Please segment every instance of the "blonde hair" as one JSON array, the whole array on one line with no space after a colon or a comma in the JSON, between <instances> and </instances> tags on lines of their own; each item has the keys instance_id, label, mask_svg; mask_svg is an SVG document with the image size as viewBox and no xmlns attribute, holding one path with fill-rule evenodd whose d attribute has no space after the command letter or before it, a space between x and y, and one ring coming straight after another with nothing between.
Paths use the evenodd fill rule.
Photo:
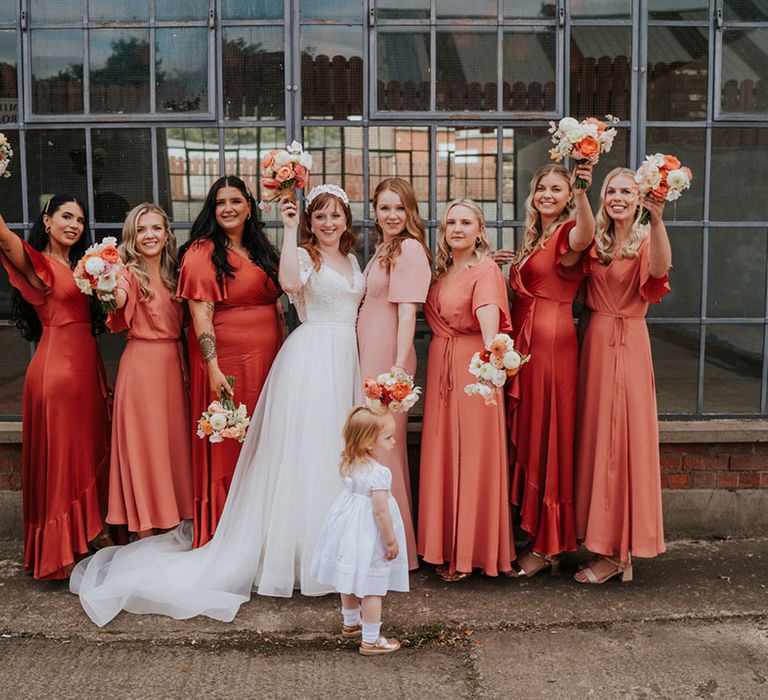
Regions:
<instances>
[{"instance_id":1,"label":"blonde hair","mask_svg":"<svg viewBox=\"0 0 768 700\"><path fill-rule=\"evenodd\" d=\"M598 256L602 262L607 264L616 256L622 258L633 258L638 256L638 250L641 244L648 234L648 229L640 224L642 209L639 198L629 237L620 249L616 250L615 222L608 214L605 204L606 191L611 180L620 175L626 175L634 182L635 172L630 169L622 167L617 167L608 173L603 182L600 193L600 201L596 221L595 245Z\"/></svg>"},{"instance_id":2,"label":"blonde hair","mask_svg":"<svg viewBox=\"0 0 768 700\"><path fill-rule=\"evenodd\" d=\"M480 230L479 239L475 246L476 252L481 256L490 252L490 243L487 236L483 211L477 203L470 199L455 199L448 204L443 214L438 231L437 246L437 251L435 259L435 278L439 277L445 274L453 264L451 248L446 244L445 237L448 217L452 208L459 205L469 208L475 215L478 221Z\"/></svg>"},{"instance_id":3,"label":"blonde hair","mask_svg":"<svg viewBox=\"0 0 768 700\"><path fill-rule=\"evenodd\" d=\"M383 268L390 271L400 253L404 241L412 239L420 243L431 264L431 255L427 243L427 235L425 227L419 212L415 193L410 183L401 178L392 177L383 179L376 187L372 200L374 211L374 219L378 199L385 191L390 191L397 195L405 209L406 217L404 230L388 242L384 243L380 263ZM383 232L376 220L375 227L383 241Z\"/></svg>"},{"instance_id":4,"label":"blonde hair","mask_svg":"<svg viewBox=\"0 0 768 700\"><path fill-rule=\"evenodd\" d=\"M323 209L332 201L336 203L346 218L346 225L345 230L342 234L339 243L339 251L345 256L354 251L356 246L356 235L351 227L353 219L350 206L337 196L327 192L322 192L312 200L301 217L300 228L300 238L299 247L304 248L308 253L315 270L319 270L322 263L322 256L318 247L317 238L311 229L311 216L315 211Z\"/></svg>"},{"instance_id":5,"label":"blonde hair","mask_svg":"<svg viewBox=\"0 0 768 700\"><path fill-rule=\"evenodd\" d=\"M136 245L139 219L146 213L156 213L161 217L167 234L165 244L161 253L160 264L160 274L163 285L175 295L177 280L177 246L175 237L171 230L169 218L163 209L151 203L145 202L132 208L124 220L121 242L118 249L122 261L125 265L137 278L141 292L141 301L147 301L153 298L154 294L150 286L150 281L145 260Z\"/></svg>"},{"instance_id":6,"label":"blonde hair","mask_svg":"<svg viewBox=\"0 0 768 700\"><path fill-rule=\"evenodd\" d=\"M569 172L564 166L557 164L548 164L539 168L531 179L529 193L525 201L526 219L523 240L513 256L512 263L516 264L528 257L538 245L544 246L546 242L561 224L571 219L574 204L572 198L566 205L561 213L546 232L542 229L541 218L540 214L534 205L534 197L538 186L541 179L548 175L553 174L560 176L568 183L569 189L573 192Z\"/></svg>"},{"instance_id":7,"label":"blonde hair","mask_svg":"<svg viewBox=\"0 0 768 700\"><path fill-rule=\"evenodd\" d=\"M371 459L371 453L376 442L385 428L385 424L390 415L386 410L376 411L366 406L359 406L352 409L345 422L342 432L344 443L339 469L340 477L350 477L357 465Z\"/></svg>"}]
</instances>

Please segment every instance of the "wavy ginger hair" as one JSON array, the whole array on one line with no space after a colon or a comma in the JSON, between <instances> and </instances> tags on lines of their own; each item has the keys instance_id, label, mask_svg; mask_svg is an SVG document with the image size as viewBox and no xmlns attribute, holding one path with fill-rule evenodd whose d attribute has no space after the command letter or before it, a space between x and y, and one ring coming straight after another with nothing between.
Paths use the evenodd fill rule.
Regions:
<instances>
[{"instance_id":1,"label":"wavy ginger hair","mask_svg":"<svg viewBox=\"0 0 768 700\"><path fill-rule=\"evenodd\" d=\"M514 255L512 263L516 264L525 259L533 252L538 245L544 246L548 240L561 224L571 219L574 206L572 197L554 223L545 232L542 228L541 217L534 204L534 197L541 178L554 173L564 179L572 193L573 192L570 173L564 166L557 164L547 164L538 169L531 180L529 194L525 201L526 219L523 240Z\"/></svg>"},{"instance_id":2,"label":"wavy ginger hair","mask_svg":"<svg viewBox=\"0 0 768 700\"><path fill-rule=\"evenodd\" d=\"M166 234L166 241L161 253L160 264L160 272L163 285L175 296L177 279L177 246L175 237L171 230L169 217L163 209L153 204L145 202L133 208L128 214L123 225L121 242L118 248L122 262L137 278L141 292L141 301L148 301L154 297L145 260L137 246L138 227L140 218L145 214L150 213L158 214L162 218Z\"/></svg>"},{"instance_id":3,"label":"wavy ginger hair","mask_svg":"<svg viewBox=\"0 0 768 700\"><path fill-rule=\"evenodd\" d=\"M629 168L619 167L609 172L604 179L600 193L600 202L596 222L595 245L598 256L604 264L608 264L614 257L627 258L633 258L638 256L638 250L642 242L648 236L648 228L640 224L640 219L642 212L638 188L634 181L635 172ZM619 176L626 176L633 182L634 188L638 195L637 206L628 241L618 251L616 247L616 238L614 221L608 213L605 202L607 189L613 179Z\"/></svg>"},{"instance_id":4,"label":"wavy ginger hair","mask_svg":"<svg viewBox=\"0 0 768 700\"><path fill-rule=\"evenodd\" d=\"M372 201L374 216L379 197L386 191L391 191L399 197L406 213L405 228L390 241L384 243L380 260L381 266L389 272L395 264L396 259L400 254L403 243L408 239L412 239L420 243L431 264L431 255L427 243L427 233L422 219L419 213L415 192L410 184L406 180L396 177L390 177L381 181L375 189ZM376 220L375 226L383 242L383 231Z\"/></svg>"},{"instance_id":5,"label":"wavy ginger hair","mask_svg":"<svg viewBox=\"0 0 768 700\"><path fill-rule=\"evenodd\" d=\"M371 452L377 440L387 427L388 423L395 420L387 410L376 411L366 406L359 406L352 409L345 422L342 432L344 443L339 469L340 477L350 477L358 465L372 459Z\"/></svg>"},{"instance_id":6,"label":"wavy ginger hair","mask_svg":"<svg viewBox=\"0 0 768 700\"><path fill-rule=\"evenodd\" d=\"M339 243L339 251L345 256L355 251L356 243L356 235L351 227L353 218L349 205L331 193L323 192L314 198L301 216L300 227L300 238L299 247L303 248L308 252L315 270L319 270L322 263L322 256L319 249L317 238L311 229L311 216L313 212L323 209L333 202L342 212L346 218L346 225L345 230L342 234Z\"/></svg>"},{"instance_id":7,"label":"wavy ginger hair","mask_svg":"<svg viewBox=\"0 0 768 700\"><path fill-rule=\"evenodd\" d=\"M443 214L438 231L437 246L437 251L435 259L435 279L447 273L453 263L451 250L445 240L445 236L449 214L455 206L465 206L473 212L478 221L480 230L479 239L475 246L476 252L481 256L489 253L491 249L486 230L484 214L481 207L472 199L455 199L448 204Z\"/></svg>"}]
</instances>

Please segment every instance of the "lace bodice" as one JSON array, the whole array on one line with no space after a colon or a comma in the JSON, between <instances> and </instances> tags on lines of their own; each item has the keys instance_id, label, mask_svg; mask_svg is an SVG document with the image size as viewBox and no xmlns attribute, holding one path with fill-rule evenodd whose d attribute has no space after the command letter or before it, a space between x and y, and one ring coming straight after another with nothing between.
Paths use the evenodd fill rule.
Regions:
<instances>
[{"instance_id":1,"label":"lace bodice","mask_svg":"<svg viewBox=\"0 0 768 700\"><path fill-rule=\"evenodd\" d=\"M336 323L355 326L359 306L365 291L365 279L354 254L348 254L353 270L353 282L351 286L345 277L326 265L321 265L320 270L315 270L310 257L306 250L298 248L300 278L303 286L301 290L295 294L289 295L290 300L296 307L301 323Z\"/></svg>"}]
</instances>

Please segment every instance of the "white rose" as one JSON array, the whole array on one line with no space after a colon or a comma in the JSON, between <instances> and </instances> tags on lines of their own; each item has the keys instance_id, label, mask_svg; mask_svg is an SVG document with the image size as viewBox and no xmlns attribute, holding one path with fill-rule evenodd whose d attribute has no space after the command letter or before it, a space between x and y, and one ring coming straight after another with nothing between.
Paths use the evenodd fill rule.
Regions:
<instances>
[{"instance_id":1,"label":"white rose","mask_svg":"<svg viewBox=\"0 0 768 700\"><path fill-rule=\"evenodd\" d=\"M275 169L276 169L283 165L287 164L291 162L291 155L285 151L280 151L275 155L274 162Z\"/></svg>"},{"instance_id":2,"label":"white rose","mask_svg":"<svg viewBox=\"0 0 768 700\"><path fill-rule=\"evenodd\" d=\"M571 143L576 143L582 140L585 135L581 127L577 124L575 128L568 129L563 132L566 139Z\"/></svg>"},{"instance_id":3,"label":"white rose","mask_svg":"<svg viewBox=\"0 0 768 700\"><path fill-rule=\"evenodd\" d=\"M506 382L507 377L505 372L499 370L493 378L492 383L497 387L502 387Z\"/></svg>"},{"instance_id":4,"label":"white rose","mask_svg":"<svg viewBox=\"0 0 768 700\"><path fill-rule=\"evenodd\" d=\"M102 246L117 246L117 239L114 237L106 237L102 239Z\"/></svg>"},{"instance_id":5,"label":"white rose","mask_svg":"<svg viewBox=\"0 0 768 700\"><path fill-rule=\"evenodd\" d=\"M506 369L511 370L517 369L521 364L521 359L519 354L516 350L511 350L504 355L503 360L503 364Z\"/></svg>"},{"instance_id":6,"label":"white rose","mask_svg":"<svg viewBox=\"0 0 768 700\"><path fill-rule=\"evenodd\" d=\"M302 149L302 144L295 140L291 144L286 146L286 150L290 153L301 153Z\"/></svg>"},{"instance_id":7,"label":"white rose","mask_svg":"<svg viewBox=\"0 0 768 700\"><path fill-rule=\"evenodd\" d=\"M299 158L299 163L303 166L308 170L311 170L312 166L312 156L306 152L302 152Z\"/></svg>"},{"instance_id":8,"label":"white rose","mask_svg":"<svg viewBox=\"0 0 768 700\"><path fill-rule=\"evenodd\" d=\"M690 183L689 177L685 171L681 169L676 169L669 172L667 178L667 182L672 189L677 190L682 190L687 188Z\"/></svg>"},{"instance_id":9,"label":"white rose","mask_svg":"<svg viewBox=\"0 0 768 700\"><path fill-rule=\"evenodd\" d=\"M215 413L210 417L209 422L212 428L216 431L220 431L227 426L227 418L224 414L220 413Z\"/></svg>"},{"instance_id":10,"label":"white rose","mask_svg":"<svg viewBox=\"0 0 768 700\"><path fill-rule=\"evenodd\" d=\"M96 289L102 292L113 292L117 285L117 280L115 274L110 274L100 278L97 284Z\"/></svg>"},{"instance_id":11,"label":"white rose","mask_svg":"<svg viewBox=\"0 0 768 700\"><path fill-rule=\"evenodd\" d=\"M81 292L88 295L92 295L92 289L89 282L85 279L81 278L76 278L75 280L78 288Z\"/></svg>"},{"instance_id":12,"label":"white rose","mask_svg":"<svg viewBox=\"0 0 768 700\"><path fill-rule=\"evenodd\" d=\"M565 117L560 120L558 124L558 128L563 132L571 130L579 127L579 122L575 118L569 117Z\"/></svg>"},{"instance_id":13,"label":"white rose","mask_svg":"<svg viewBox=\"0 0 768 700\"><path fill-rule=\"evenodd\" d=\"M480 372L479 377L486 381L492 381L497 371L490 363L489 363L483 365Z\"/></svg>"},{"instance_id":14,"label":"white rose","mask_svg":"<svg viewBox=\"0 0 768 700\"><path fill-rule=\"evenodd\" d=\"M105 271L107 264L101 257L89 257L85 263L84 268L87 273L92 276L98 276Z\"/></svg>"}]
</instances>

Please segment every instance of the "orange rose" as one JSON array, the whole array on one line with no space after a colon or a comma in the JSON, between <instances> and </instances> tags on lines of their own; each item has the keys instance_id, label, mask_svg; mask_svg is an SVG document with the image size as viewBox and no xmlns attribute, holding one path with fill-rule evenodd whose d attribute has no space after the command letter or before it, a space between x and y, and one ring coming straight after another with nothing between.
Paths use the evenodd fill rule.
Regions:
<instances>
[{"instance_id":1,"label":"orange rose","mask_svg":"<svg viewBox=\"0 0 768 700\"><path fill-rule=\"evenodd\" d=\"M293 170L296 181L296 186L299 188L303 188L307 185L308 171L303 165L297 163L293 165Z\"/></svg>"},{"instance_id":2,"label":"orange rose","mask_svg":"<svg viewBox=\"0 0 768 700\"><path fill-rule=\"evenodd\" d=\"M261 166L262 171L269 170L272 166L274 162L274 158L276 153L278 152L277 149L273 149L262 159Z\"/></svg>"},{"instance_id":3,"label":"orange rose","mask_svg":"<svg viewBox=\"0 0 768 700\"><path fill-rule=\"evenodd\" d=\"M578 143L577 146L578 150L583 158L587 160L594 158L599 154L600 148L599 144L593 137L587 136Z\"/></svg>"},{"instance_id":4,"label":"orange rose","mask_svg":"<svg viewBox=\"0 0 768 700\"><path fill-rule=\"evenodd\" d=\"M283 183L294 178L293 169L289 163L280 167L275 174L275 178L278 182Z\"/></svg>"},{"instance_id":5,"label":"orange rose","mask_svg":"<svg viewBox=\"0 0 768 700\"><path fill-rule=\"evenodd\" d=\"M410 388L407 383L401 382L397 382L390 387L390 391L392 396L395 400L400 401L404 400L410 393Z\"/></svg>"},{"instance_id":6,"label":"orange rose","mask_svg":"<svg viewBox=\"0 0 768 700\"><path fill-rule=\"evenodd\" d=\"M363 390L364 394L367 398L374 399L379 399L382 394L381 387L376 380L372 378L365 379Z\"/></svg>"},{"instance_id":7,"label":"orange rose","mask_svg":"<svg viewBox=\"0 0 768 700\"><path fill-rule=\"evenodd\" d=\"M661 198L665 198L670 189L669 185L665 179L663 179L656 188L652 190L653 194L654 194Z\"/></svg>"},{"instance_id":8,"label":"orange rose","mask_svg":"<svg viewBox=\"0 0 768 700\"><path fill-rule=\"evenodd\" d=\"M114 246L108 246L101 250L99 254L101 258L110 263L116 263L119 259L119 254L117 250Z\"/></svg>"},{"instance_id":9,"label":"orange rose","mask_svg":"<svg viewBox=\"0 0 768 700\"><path fill-rule=\"evenodd\" d=\"M667 170L674 170L680 168L681 164L679 160L675 157L670 155L664 155L664 164L663 168Z\"/></svg>"},{"instance_id":10,"label":"orange rose","mask_svg":"<svg viewBox=\"0 0 768 700\"><path fill-rule=\"evenodd\" d=\"M213 432L213 429L210 423L206 420L201 420L200 425L201 430L206 436L210 436Z\"/></svg>"},{"instance_id":11,"label":"orange rose","mask_svg":"<svg viewBox=\"0 0 768 700\"><path fill-rule=\"evenodd\" d=\"M589 117L591 118L586 119L586 123L592 125L596 126L598 133L599 134L603 133L607 127L605 123L593 117Z\"/></svg>"},{"instance_id":12,"label":"orange rose","mask_svg":"<svg viewBox=\"0 0 768 700\"><path fill-rule=\"evenodd\" d=\"M280 188L280 182L273 178L269 177L263 177L262 180L262 186L266 189L276 190Z\"/></svg>"}]
</instances>

